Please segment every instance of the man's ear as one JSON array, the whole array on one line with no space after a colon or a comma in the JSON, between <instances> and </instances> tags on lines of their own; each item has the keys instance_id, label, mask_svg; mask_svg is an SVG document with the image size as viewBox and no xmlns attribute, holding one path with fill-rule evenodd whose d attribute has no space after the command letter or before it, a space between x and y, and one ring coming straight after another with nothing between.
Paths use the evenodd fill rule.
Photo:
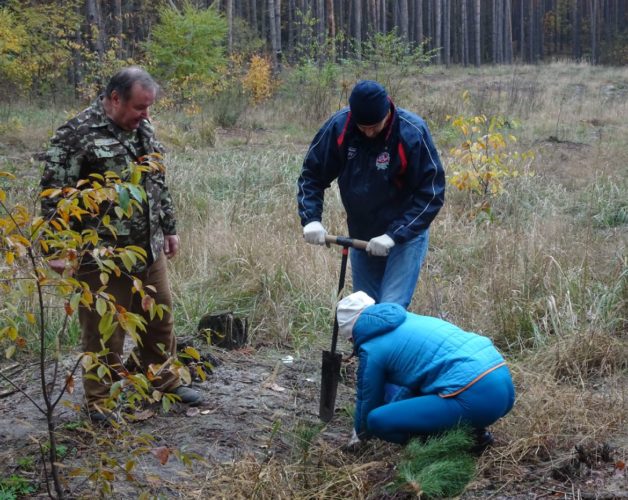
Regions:
<instances>
[{"instance_id":1,"label":"man's ear","mask_svg":"<svg viewBox=\"0 0 628 500\"><path fill-rule=\"evenodd\" d=\"M121 97L119 93L115 90L112 90L110 98L111 102L117 106L120 105L121 101Z\"/></svg>"}]
</instances>

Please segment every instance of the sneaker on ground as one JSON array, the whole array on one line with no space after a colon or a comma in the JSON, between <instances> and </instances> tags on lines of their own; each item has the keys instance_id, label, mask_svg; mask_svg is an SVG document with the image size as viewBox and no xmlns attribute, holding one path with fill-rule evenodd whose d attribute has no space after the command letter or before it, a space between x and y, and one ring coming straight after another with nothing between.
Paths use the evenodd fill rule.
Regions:
<instances>
[{"instance_id":1,"label":"sneaker on ground","mask_svg":"<svg viewBox=\"0 0 628 500\"><path fill-rule=\"evenodd\" d=\"M492 433L484 428L476 429L474 433L475 443L470 452L480 455L483 451L494 443L494 438Z\"/></svg>"},{"instance_id":2,"label":"sneaker on ground","mask_svg":"<svg viewBox=\"0 0 628 500\"><path fill-rule=\"evenodd\" d=\"M107 427L114 424L121 423L119 417L113 412L109 410L99 410L96 409L88 411L88 417L92 424L98 425L103 427Z\"/></svg>"},{"instance_id":3,"label":"sneaker on ground","mask_svg":"<svg viewBox=\"0 0 628 500\"><path fill-rule=\"evenodd\" d=\"M172 395L173 394L179 397L181 402L190 406L196 406L202 403L202 398L201 394L197 391L189 387L185 386L180 386L172 391Z\"/></svg>"}]
</instances>

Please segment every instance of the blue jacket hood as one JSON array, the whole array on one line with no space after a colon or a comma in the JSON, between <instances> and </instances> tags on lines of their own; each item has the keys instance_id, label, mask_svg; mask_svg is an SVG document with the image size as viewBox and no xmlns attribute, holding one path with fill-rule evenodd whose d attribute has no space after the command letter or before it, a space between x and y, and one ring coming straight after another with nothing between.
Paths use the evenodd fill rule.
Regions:
<instances>
[{"instance_id":1,"label":"blue jacket hood","mask_svg":"<svg viewBox=\"0 0 628 500\"><path fill-rule=\"evenodd\" d=\"M402 306L392 303L375 304L364 309L358 318L354 326L352 334L355 349L357 349L365 342L374 338L385 334L395 329L403 323L406 319L407 312Z\"/></svg>"}]
</instances>

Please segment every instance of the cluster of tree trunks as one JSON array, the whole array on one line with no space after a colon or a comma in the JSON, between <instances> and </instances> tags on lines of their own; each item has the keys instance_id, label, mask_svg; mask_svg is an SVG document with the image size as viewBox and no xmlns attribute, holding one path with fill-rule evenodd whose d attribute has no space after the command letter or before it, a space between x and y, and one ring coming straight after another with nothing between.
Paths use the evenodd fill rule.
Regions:
<instances>
[{"instance_id":1,"label":"cluster of tree trunks","mask_svg":"<svg viewBox=\"0 0 628 500\"><path fill-rule=\"evenodd\" d=\"M628 34L628 2L624 0L283 0L216 0L212 3L223 10L225 5L235 3L237 8L226 11L242 16L259 35L266 40L270 49L281 51L282 43L289 58L298 43L303 43L303 24L313 19L317 32L317 40L321 47L326 44L332 57L360 57L360 44L376 32L388 33L394 30L402 38L412 43L424 43L426 49L435 51L435 62L439 64L511 64L515 62L535 63L545 59L560 58L586 59L595 64L600 62L601 46L625 45ZM335 35L341 32L349 36L342 44L336 44Z\"/></svg>"},{"instance_id":2,"label":"cluster of tree trunks","mask_svg":"<svg viewBox=\"0 0 628 500\"><path fill-rule=\"evenodd\" d=\"M283 59L293 62L304 44L317 45L317 58L361 57L361 43L376 33L394 33L413 44L423 43L426 49L435 51L435 63L472 65L489 64L533 63L552 58L585 59L593 63L615 63L608 54L627 52L628 26L628 1L624 0L167 0L166 5L180 10L187 1L199 8L217 8L223 12L229 24L228 50L233 51L239 35L234 22L237 18L247 23L253 32L264 41L276 67L280 67ZM159 19L153 0L58 0L58 4L76 5L86 23L77 35L77 41L88 44L97 54L114 47L121 57L135 57L141 49L141 45L150 35L151 26ZM33 4L52 0L32 0Z\"/></svg>"}]
</instances>

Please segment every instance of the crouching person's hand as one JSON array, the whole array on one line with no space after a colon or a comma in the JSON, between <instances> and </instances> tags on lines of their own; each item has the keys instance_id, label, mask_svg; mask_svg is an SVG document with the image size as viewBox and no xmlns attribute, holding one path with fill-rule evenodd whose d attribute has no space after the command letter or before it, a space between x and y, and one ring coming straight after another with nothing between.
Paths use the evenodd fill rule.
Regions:
<instances>
[{"instance_id":1,"label":"crouching person's hand","mask_svg":"<svg viewBox=\"0 0 628 500\"><path fill-rule=\"evenodd\" d=\"M343 445L343 450L349 452L354 452L358 450L364 442L364 441L359 438L355 430L356 429L352 429L352 434L348 442L344 447Z\"/></svg>"}]
</instances>

